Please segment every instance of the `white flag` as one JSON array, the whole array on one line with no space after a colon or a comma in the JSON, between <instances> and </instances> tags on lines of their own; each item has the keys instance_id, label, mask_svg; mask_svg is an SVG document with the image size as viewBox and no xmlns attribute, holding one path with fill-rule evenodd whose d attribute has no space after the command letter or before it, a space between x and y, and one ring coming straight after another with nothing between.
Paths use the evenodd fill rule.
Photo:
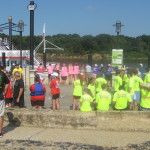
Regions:
<instances>
[{"instance_id":1,"label":"white flag","mask_svg":"<svg viewBox=\"0 0 150 150\"><path fill-rule=\"evenodd\" d=\"M43 38L45 38L45 24L44 22L43 29Z\"/></svg>"}]
</instances>

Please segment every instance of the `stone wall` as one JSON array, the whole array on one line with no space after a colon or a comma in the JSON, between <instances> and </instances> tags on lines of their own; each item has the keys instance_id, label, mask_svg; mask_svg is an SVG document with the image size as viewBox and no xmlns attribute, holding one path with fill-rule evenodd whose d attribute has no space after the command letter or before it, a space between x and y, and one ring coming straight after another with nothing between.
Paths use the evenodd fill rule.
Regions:
<instances>
[{"instance_id":1,"label":"stone wall","mask_svg":"<svg viewBox=\"0 0 150 150\"><path fill-rule=\"evenodd\" d=\"M12 110L6 110L5 117L5 125L26 126L43 127L48 128L46 127L55 128L65 128L86 129L94 129L98 130L117 131L135 131L150 132L150 112L134 111L112 111L102 112L98 111L85 113L86 112L74 111L63 111L41 110L16 109Z\"/></svg>"}]
</instances>

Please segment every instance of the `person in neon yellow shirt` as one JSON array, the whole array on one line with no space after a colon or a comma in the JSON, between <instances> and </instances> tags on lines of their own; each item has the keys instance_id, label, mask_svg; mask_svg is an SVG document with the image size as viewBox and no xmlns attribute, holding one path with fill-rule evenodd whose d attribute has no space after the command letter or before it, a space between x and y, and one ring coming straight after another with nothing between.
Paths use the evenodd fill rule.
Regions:
<instances>
[{"instance_id":1,"label":"person in neon yellow shirt","mask_svg":"<svg viewBox=\"0 0 150 150\"><path fill-rule=\"evenodd\" d=\"M107 92L108 86L107 84L103 84L102 87L102 91L100 91L100 92L96 94L96 98L97 110L104 111L108 111L111 103L111 94Z\"/></svg>"},{"instance_id":2,"label":"person in neon yellow shirt","mask_svg":"<svg viewBox=\"0 0 150 150\"><path fill-rule=\"evenodd\" d=\"M114 78L114 90L115 92L119 91L119 88L122 84L122 78L120 76L120 71L118 70L117 69L116 74Z\"/></svg>"},{"instance_id":3,"label":"person in neon yellow shirt","mask_svg":"<svg viewBox=\"0 0 150 150\"><path fill-rule=\"evenodd\" d=\"M142 87L141 92L141 97L140 106L140 110L145 110L143 111L149 110L150 112L150 89L147 89Z\"/></svg>"},{"instance_id":4,"label":"person in neon yellow shirt","mask_svg":"<svg viewBox=\"0 0 150 150\"><path fill-rule=\"evenodd\" d=\"M15 72L19 72L21 76L20 77L22 80L23 78L23 69L19 67L19 63L18 65L17 63L15 67L17 68L14 68L12 74L14 78L14 76Z\"/></svg>"},{"instance_id":5,"label":"person in neon yellow shirt","mask_svg":"<svg viewBox=\"0 0 150 150\"><path fill-rule=\"evenodd\" d=\"M123 79L123 83L125 91L128 92L128 90L129 86L128 88L129 84L128 85L129 81L129 77L128 72L127 70L127 74L124 75Z\"/></svg>"},{"instance_id":6,"label":"person in neon yellow shirt","mask_svg":"<svg viewBox=\"0 0 150 150\"><path fill-rule=\"evenodd\" d=\"M77 105L79 110L80 106L80 99L82 95L83 83L83 78L82 77L78 75L77 77L76 75L76 80L74 80L73 85L74 86L73 93L73 110L77 109L76 108L76 101L78 104Z\"/></svg>"},{"instance_id":7,"label":"person in neon yellow shirt","mask_svg":"<svg viewBox=\"0 0 150 150\"><path fill-rule=\"evenodd\" d=\"M101 85L102 86L103 84L107 84L107 83L106 79L102 78L102 75L104 74L100 73L97 78L96 81L96 91L97 93L101 91L102 91Z\"/></svg>"},{"instance_id":8,"label":"person in neon yellow shirt","mask_svg":"<svg viewBox=\"0 0 150 150\"><path fill-rule=\"evenodd\" d=\"M96 79L92 78L89 80L89 83L87 89L89 89L91 91L91 95L94 101L95 99L96 93L95 80Z\"/></svg>"},{"instance_id":9,"label":"person in neon yellow shirt","mask_svg":"<svg viewBox=\"0 0 150 150\"><path fill-rule=\"evenodd\" d=\"M125 91L123 86L120 86L119 89L119 91L118 91L114 94L113 101L114 108L117 110L124 110L128 109L128 105L130 102L130 110L132 107L131 108L132 104L132 100L129 93Z\"/></svg>"},{"instance_id":10,"label":"person in neon yellow shirt","mask_svg":"<svg viewBox=\"0 0 150 150\"><path fill-rule=\"evenodd\" d=\"M133 110L138 110L139 105L140 101L141 94L140 93L140 84L144 82L143 81L138 75L138 71L136 70L134 70L133 73L134 74L133 78L133 82L132 86L134 91L134 97L133 106Z\"/></svg>"},{"instance_id":11,"label":"person in neon yellow shirt","mask_svg":"<svg viewBox=\"0 0 150 150\"><path fill-rule=\"evenodd\" d=\"M150 68L147 68L146 71L146 75L144 79L144 82L145 84L150 83Z\"/></svg>"},{"instance_id":12,"label":"person in neon yellow shirt","mask_svg":"<svg viewBox=\"0 0 150 150\"><path fill-rule=\"evenodd\" d=\"M83 112L88 112L92 111L91 103L93 102L93 98L90 96L90 92L91 93L89 89L85 89L83 93L83 94L80 99L81 105L80 110Z\"/></svg>"}]
</instances>

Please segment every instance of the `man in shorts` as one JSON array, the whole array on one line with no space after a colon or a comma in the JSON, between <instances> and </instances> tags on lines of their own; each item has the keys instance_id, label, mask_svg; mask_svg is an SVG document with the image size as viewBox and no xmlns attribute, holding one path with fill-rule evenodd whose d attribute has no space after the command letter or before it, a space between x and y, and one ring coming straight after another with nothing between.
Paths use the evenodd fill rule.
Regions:
<instances>
[{"instance_id":1,"label":"man in shorts","mask_svg":"<svg viewBox=\"0 0 150 150\"><path fill-rule=\"evenodd\" d=\"M3 73L0 69L0 138L3 137L2 129L3 125L3 118L5 106L4 94L5 96L8 87L9 81L9 80L5 74L6 73Z\"/></svg>"}]
</instances>

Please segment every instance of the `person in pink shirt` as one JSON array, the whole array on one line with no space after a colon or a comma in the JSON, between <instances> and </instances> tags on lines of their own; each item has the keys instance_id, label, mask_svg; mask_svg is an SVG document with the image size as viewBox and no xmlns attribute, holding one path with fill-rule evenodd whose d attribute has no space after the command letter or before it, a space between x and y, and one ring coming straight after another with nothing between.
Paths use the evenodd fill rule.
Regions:
<instances>
[{"instance_id":1,"label":"person in pink shirt","mask_svg":"<svg viewBox=\"0 0 150 150\"><path fill-rule=\"evenodd\" d=\"M43 82L45 78L44 75L45 68L44 65L43 66L41 62L37 69L37 74L39 74L41 82L42 81Z\"/></svg>"},{"instance_id":2,"label":"person in pink shirt","mask_svg":"<svg viewBox=\"0 0 150 150\"><path fill-rule=\"evenodd\" d=\"M62 83L64 84L66 82L68 74L68 67L67 69L66 64L63 64L62 68L61 66L61 73Z\"/></svg>"},{"instance_id":3,"label":"person in pink shirt","mask_svg":"<svg viewBox=\"0 0 150 150\"><path fill-rule=\"evenodd\" d=\"M79 65L76 63L74 66L74 75L75 81L78 77L79 71Z\"/></svg>"},{"instance_id":4,"label":"person in pink shirt","mask_svg":"<svg viewBox=\"0 0 150 150\"><path fill-rule=\"evenodd\" d=\"M53 72L53 68L51 64L49 64L49 66L47 68L49 81L51 81L51 75Z\"/></svg>"},{"instance_id":5,"label":"person in pink shirt","mask_svg":"<svg viewBox=\"0 0 150 150\"><path fill-rule=\"evenodd\" d=\"M69 79L69 84L72 84L74 71L73 69L73 65L70 63L68 67Z\"/></svg>"}]
</instances>

